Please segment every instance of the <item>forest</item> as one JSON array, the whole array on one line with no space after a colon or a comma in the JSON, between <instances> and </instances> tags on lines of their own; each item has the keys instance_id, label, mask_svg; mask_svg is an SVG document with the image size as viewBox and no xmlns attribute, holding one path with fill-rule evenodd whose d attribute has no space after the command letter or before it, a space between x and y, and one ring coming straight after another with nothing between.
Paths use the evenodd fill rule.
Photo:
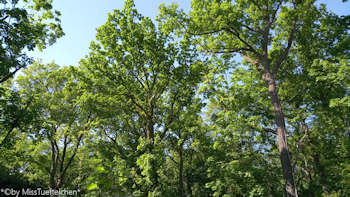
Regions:
<instances>
[{"instance_id":1,"label":"forest","mask_svg":"<svg viewBox=\"0 0 350 197\"><path fill-rule=\"evenodd\" d=\"M33 60L29 52L35 50L44 50L66 34L60 23L61 13L54 8L52 0L0 0L0 196L16 196L15 191L19 191L18 196L151 197L209 197L270 196L345 197L350 195L350 15L338 15L316 0L191 0L191 8L187 12L176 3L159 5L155 19L142 15L137 9L133 0L124 0L124 8L108 13L107 21L96 30L96 39L91 42L88 54L75 65L70 66ZM347 7L346 0L336 0ZM43 190L56 191L48 194Z\"/></svg>"}]
</instances>

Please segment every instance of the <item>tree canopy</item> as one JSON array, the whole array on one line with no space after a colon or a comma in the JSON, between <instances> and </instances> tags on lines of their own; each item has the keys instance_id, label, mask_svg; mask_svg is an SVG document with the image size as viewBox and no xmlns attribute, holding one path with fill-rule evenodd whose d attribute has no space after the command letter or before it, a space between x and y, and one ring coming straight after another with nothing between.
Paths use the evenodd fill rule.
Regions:
<instances>
[{"instance_id":1,"label":"tree canopy","mask_svg":"<svg viewBox=\"0 0 350 197\"><path fill-rule=\"evenodd\" d=\"M191 9L187 13L176 4L160 5L158 16L153 20L139 13L133 0L125 0L124 8L109 13L107 21L96 30L96 40L91 42L88 54L77 65L71 66L58 65L54 63L34 62L26 55L26 51L47 46L63 35L60 25L59 12L53 10L51 1L0 1L3 6L0 11L1 45L1 80L0 154L1 186L15 189L28 188L66 189L79 190L79 196L225 196L331 196L338 197L350 195L350 133L349 16L339 16L314 0L277 0L255 1L191 0ZM18 77L12 78L16 72L30 64ZM19 5L29 5L25 9Z\"/></svg>"}]
</instances>

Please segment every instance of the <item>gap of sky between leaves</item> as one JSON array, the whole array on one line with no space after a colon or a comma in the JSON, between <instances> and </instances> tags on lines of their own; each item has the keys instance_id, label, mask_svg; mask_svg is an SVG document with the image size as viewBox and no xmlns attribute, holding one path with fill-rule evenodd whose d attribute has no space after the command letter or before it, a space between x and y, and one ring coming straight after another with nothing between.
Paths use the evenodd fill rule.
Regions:
<instances>
[{"instance_id":1,"label":"gap of sky between leaves","mask_svg":"<svg viewBox=\"0 0 350 197\"><path fill-rule=\"evenodd\" d=\"M37 51L29 53L36 61L40 60L44 63L52 62L53 61L58 64L67 66L72 65L77 65L80 60L88 54L90 42L95 40L96 29L107 21L107 13L111 13L115 9L123 9L124 4L124 0L53 0L54 9L58 10L62 13L61 22L65 36L57 41L54 45L48 47L41 52ZM147 16L154 19L158 13L158 6L162 3L168 5L172 3L178 3L180 7L186 11L186 12L190 10L190 0L135 0L135 4L137 9L143 16ZM340 15L345 15L350 13L350 2L344 3L340 0L322 0L318 3L325 3L327 8Z\"/></svg>"}]
</instances>

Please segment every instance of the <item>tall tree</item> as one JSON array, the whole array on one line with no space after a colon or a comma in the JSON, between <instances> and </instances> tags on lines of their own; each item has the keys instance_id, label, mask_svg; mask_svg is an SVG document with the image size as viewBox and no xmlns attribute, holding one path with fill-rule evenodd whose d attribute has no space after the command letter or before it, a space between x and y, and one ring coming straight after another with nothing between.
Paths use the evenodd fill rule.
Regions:
<instances>
[{"instance_id":1,"label":"tall tree","mask_svg":"<svg viewBox=\"0 0 350 197\"><path fill-rule=\"evenodd\" d=\"M91 51L88 57L81 61L81 66L78 72L80 79L85 84L86 92L83 98L84 102L90 102L95 111L96 121L100 121L98 131L103 135L100 148L105 154L103 159L109 161L103 163L105 169L113 170L113 164L117 163L119 171L115 172L118 176L115 191L126 194L159 196L166 193L166 188L170 187L162 181L165 177L164 164L167 157L168 148L174 146L167 146L167 139L171 136L176 142L176 148L181 152L185 142L189 138L185 135L191 128L180 128L186 124L191 125L188 121L198 116L201 106L195 98L195 93L198 85L201 80L201 72L205 70L198 59L197 54L193 52L189 41L175 41L169 32L161 32L148 17L141 16L135 8L133 1L126 1L124 10L116 10L108 16L108 21L97 30L97 42L92 42L90 47ZM183 196L183 163L179 167L178 195Z\"/></svg>"},{"instance_id":2,"label":"tall tree","mask_svg":"<svg viewBox=\"0 0 350 197\"><path fill-rule=\"evenodd\" d=\"M202 48L204 52L211 54L224 54L224 58L232 54L239 54L245 61L259 72L262 80L266 83L267 89L273 109L275 118L278 147L285 181L285 187L289 196L298 196L293 173L291 158L287 142L288 135L278 87L283 79L283 72L281 72L283 67L289 67L286 63L287 58L293 61L289 54L300 45L305 45L300 38L304 37L302 32L311 32L315 30L317 24L322 23L322 19L327 17L315 4L314 0L303 1L285 0L249 1L245 0L231 1L218 0L216 1L208 0L204 1L198 0L193 0L191 6L192 8L188 15L173 5L163 9L164 17L169 17L169 23L174 23L186 30L187 33L197 38L197 44ZM294 59L294 63L298 65L298 60Z\"/></svg>"}]
</instances>

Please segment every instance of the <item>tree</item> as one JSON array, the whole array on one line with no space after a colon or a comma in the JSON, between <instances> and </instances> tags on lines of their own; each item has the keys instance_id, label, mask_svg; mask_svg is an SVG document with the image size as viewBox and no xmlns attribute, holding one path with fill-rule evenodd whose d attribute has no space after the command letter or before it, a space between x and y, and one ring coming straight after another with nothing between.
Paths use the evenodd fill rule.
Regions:
<instances>
[{"instance_id":1,"label":"tree","mask_svg":"<svg viewBox=\"0 0 350 197\"><path fill-rule=\"evenodd\" d=\"M132 194L138 196L147 195L158 196L173 190L172 186L165 184L168 179L163 165L173 148L181 154L185 143L190 139L187 134L192 129L189 120L197 120L201 105L195 97L197 87L202 78L200 73L205 72L205 68L194 53L189 41L174 41L170 33L160 31L150 19L139 14L134 7L133 1L126 1L124 10L116 10L108 16L108 21L97 30L97 42L92 42L90 47L91 51L88 57L81 61L81 67L77 71L78 77L86 89L82 102L89 102L94 109L94 116L100 127L96 130L103 136L99 143L99 149L102 153L103 166L101 175L106 171L112 171L117 178L113 179L117 181L109 184L105 183L112 174L106 174L99 181L97 185L101 188L105 186L112 185L111 191L127 195ZM178 195L184 196L183 175L183 159L179 164ZM168 138L172 138L174 146L168 146Z\"/></svg>"},{"instance_id":2,"label":"tree","mask_svg":"<svg viewBox=\"0 0 350 197\"><path fill-rule=\"evenodd\" d=\"M34 114L26 109L31 101L27 100L28 103L22 101L19 97L18 93L12 88L4 87L10 85L3 83L15 75L16 72L32 63L32 59L26 55L26 51L32 51L37 47L40 51L47 46L53 44L56 40L64 34L61 28L59 19L60 13L52 10L52 0L36 1L26 0L22 1L16 0L1 0L0 5L0 83L3 87L0 87L1 107L1 133L4 137L1 142L1 146L5 144L9 139L13 130L24 125L21 123L28 123Z\"/></svg>"},{"instance_id":3,"label":"tree","mask_svg":"<svg viewBox=\"0 0 350 197\"><path fill-rule=\"evenodd\" d=\"M25 100L31 100L29 107L37 112L38 116L37 120L30 123L32 127L28 137L28 142L26 160L31 163L29 168L38 174L43 174L51 189L57 189L61 188L67 184L68 174L70 168L72 167L80 146L89 129L89 125L90 117L88 112L84 111L84 106L78 103L79 97L79 90L77 82L73 77L72 73L70 68L59 68L59 66L54 64L45 65L36 63L24 71L24 75L19 76L16 81L21 95Z\"/></svg>"},{"instance_id":4,"label":"tree","mask_svg":"<svg viewBox=\"0 0 350 197\"><path fill-rule=\"evenodd\" d=\"M301 38L306 38L302 34L314 31L319 23L324 23L323 19L329 17L315 5L315 1L279 1L275 0L263 1L248 1L244 0L234 1L207 1L193 0L191 5L192 9L187 16L183 11L178 10L174 5L167 8L163 7L163 16L168 18L170 23L176 24L183 29L189 34L197 38L197 44L202 48L203 52L211 54L221 54L226 58L233 54L237 54L241 56L245 62L256 69L260 74L261 78L266 84L270 99L273 108L275 120L278 146L286 186L286 190L289 196L298 196L293 173L292 163L287 142L287 130L280 95L278 88L283 78L283 70L288 67L287 60L294 61L294 65L298 65L298 59L292 59L295 57L290 57L291 52L299 46L305 46Z\"/></svg>"},{"instance_id":5,"label":"tree","mask_svg":"<svg viewBox=\"0 0 350 197\"><path fill-rule=\"evenodd\" d=\"M4 28L1 49L9 63L0 77L0 154L1 184L18 189L25 187L80 189L79 196L226 196L350 196L350 190L350 101L349 59L350 55L349 16L337 16L315 1L281 0L250 1L192 0L192 9L187 15L174 4L168 7L160 6L160 13L155 22L137 12L133 0L126 0L124 9L111 12L105 24L98 28L95 41L91 43L89 54L75 67L61 67L53 63L45 64L37 62L23 70L23 74L15 79L11 79L17 70L32 62L23 51L36 47L44 47L60 35L59 20L54 25L46 24L60 15L52 13L51 1L11 1L14 7L10 8L8 1L0 0L0 5L7 5L0 9L0 28ZM23 4L31 6L25 9L17 8ZM18 47L13 42L19 42Z\"/></svg>"},{"instance_id":6,"label":"tree","mask_svg":"<svg viewBox=\"0 0 350 197\"><path fill-rule=\"evenodd\" d=\"M26 51L31 51L37 48L41 50L46 46L54 43L56 39L64 35L64 34L61 28L59 19L60 13L52 10L52 1L50 0L37 1L27 0L2 0L0 3L0 71L0 83L2 83L10 78L19 70L32 63L32 59L26 55Z\"/></svg>"},{"instance_id":7,"label":"tree","mask_svg":"<svg viewBox=\"0 0 350 197\"><path fill-rule=\"evenodd\" d=\"M331 12L327 11L324 5L322 5L318 14L324 16L320 19L320 23L308 24L314 31L301 30L297 37L298 47L290 54L298 60L298 64L295 64L293 60L289 60L282 71L283 75L281 85L284 87L281 93L281 97L288 101L290 113L288 114L289 120L295 129L294 135L295 169L298 174L299 190L303 191L302 195L335 195L346 196L347 190L343 185L346 179L346 170L338 171L342 168L346 168L344 164L347 159L343 156L348 154L347 147L349 120L348 114L349 110L346 104L338 101L346 100L348 90L349 92L348 78L343 74L347 72L349 61L349 33L348 29L349 23L349 16L338 16Z\"/></svg>"}]
</instances>

